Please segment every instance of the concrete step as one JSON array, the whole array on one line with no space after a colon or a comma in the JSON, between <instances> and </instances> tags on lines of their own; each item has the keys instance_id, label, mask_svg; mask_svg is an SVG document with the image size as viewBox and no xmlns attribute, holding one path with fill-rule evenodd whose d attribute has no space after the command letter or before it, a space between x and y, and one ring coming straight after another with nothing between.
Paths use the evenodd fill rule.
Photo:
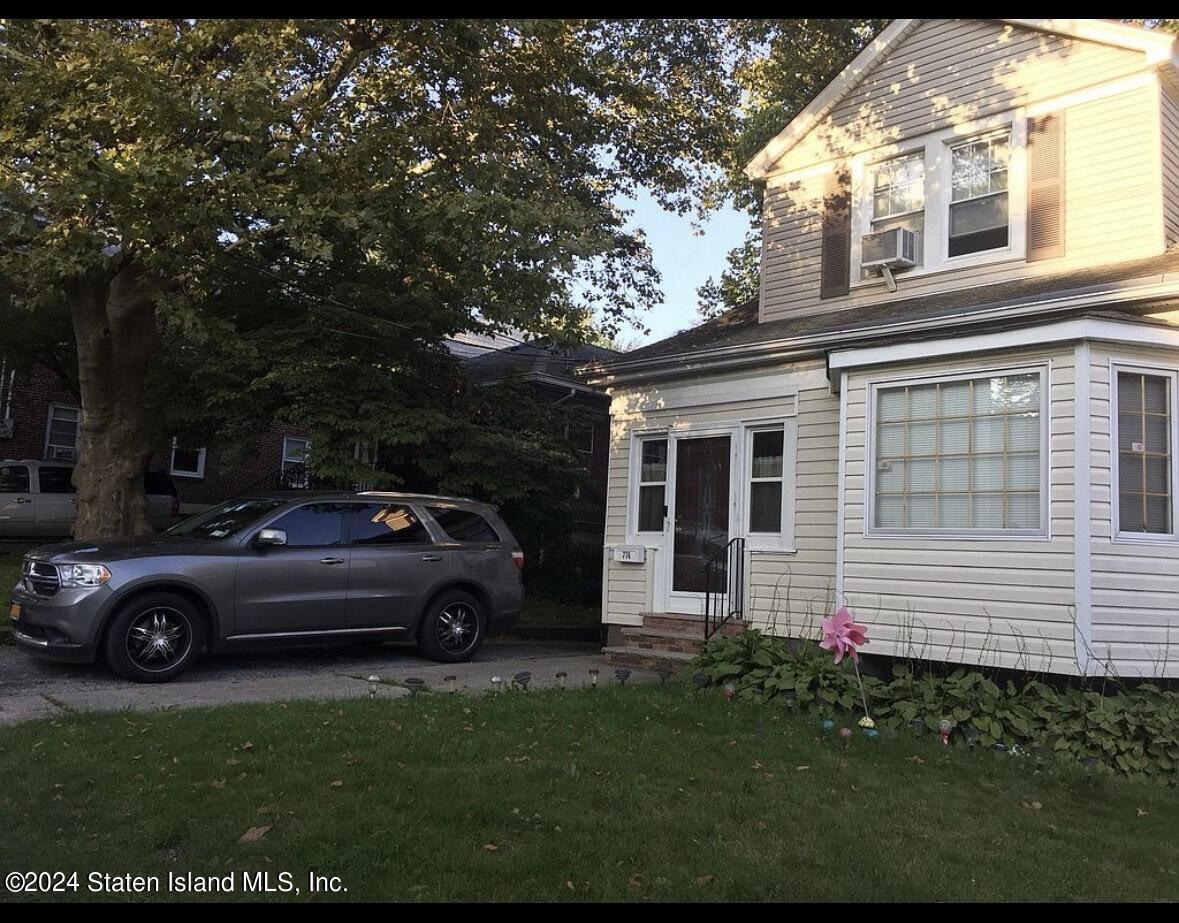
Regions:
<instances>
[{"instance_id":1,"label":"concrete step","mask_svg":"<svg viewBox=\"0 0 1179 923\"><path fill-rule=\"evenodd\" d=\"M667 651L641 650L623 646L603 647L602 653L607 662L615 665L654 670L669 669L674 673L682 670L696 658L693 654Z\"/></svg>"}]
</instances>

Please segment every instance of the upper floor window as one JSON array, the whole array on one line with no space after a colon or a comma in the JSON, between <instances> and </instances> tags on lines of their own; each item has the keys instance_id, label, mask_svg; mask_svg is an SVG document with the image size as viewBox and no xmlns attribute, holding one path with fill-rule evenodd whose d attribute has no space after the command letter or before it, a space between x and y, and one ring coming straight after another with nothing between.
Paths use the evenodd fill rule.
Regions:
<instances>
[{"instance_id":1,"label":"upper floor window","mask_svg":"<svg viewBox=\"0 0 1179 923\"><path fill-rule=\"evenodd\" d=\"M1009 239L1008 181L1010 154L1010 132L989 136L951 147L951 202L949 208L949 225L948 256L952 257L1007 247Z\"/></svg>"},{"instance_id":2,"label":"upper floor window","mask_svg":"<svg viewBox=\"0 0 1179 923\"><path fill-rule=\"evenodd\" d=\"M206 454L206 448L188 448L181 446L174 436L172 444L169 473L174 476L192 478L203 478Z\"/></svg>"},{"instance_id":3,"label":"upper floor window","mask_svg":"<svg viewBox=\"0 0 1179 923\"><path fill-rule=\"evenodd\" d=\"M286 436L283 440L281 469L282 481L285 486L297 489L307 488L309 482L309 474L307 465L310 448L310 441L306 439Z\"/></svg>"},{"instance_id":4,"label":"upper floor window","mask_svg":"<svg viewBox=\"0 0 1179 923\"><path fill-rule=\"evenodd\" d=\"M52 404L49 409L46 437L45 457L49 460L64 461L73 461L77 459L80 429L81 412L79 408L62 405Z\"/></svg>"},{"instance_id":5,"label":"upper floor window","mask_svg":"<svg viewBox=\"0 0 1179 923\"><path fill-rule=\"evenodd\" d=\"M925 199L925 169L924 152L896 158L877 165L874 172L873 201L873 223L923 210Z\"/></svg>"}]
</instances>

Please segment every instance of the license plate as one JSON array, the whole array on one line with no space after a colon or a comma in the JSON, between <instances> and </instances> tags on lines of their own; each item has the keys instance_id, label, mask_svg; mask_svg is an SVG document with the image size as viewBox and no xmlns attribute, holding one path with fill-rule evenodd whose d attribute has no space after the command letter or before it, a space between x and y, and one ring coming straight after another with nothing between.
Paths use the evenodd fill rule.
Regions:
<instances>
[{"instance_id":1,"label":"license plate","mask_svg":"<svg viewBox=\"0 0 1179 923\"><path fill-rule=\"evenodd\" d=\"M10 610L9 615L12 620L19 620L21 611L21 606L17 603L12 603L10 606Z\"/></svg>"}]
</instances>

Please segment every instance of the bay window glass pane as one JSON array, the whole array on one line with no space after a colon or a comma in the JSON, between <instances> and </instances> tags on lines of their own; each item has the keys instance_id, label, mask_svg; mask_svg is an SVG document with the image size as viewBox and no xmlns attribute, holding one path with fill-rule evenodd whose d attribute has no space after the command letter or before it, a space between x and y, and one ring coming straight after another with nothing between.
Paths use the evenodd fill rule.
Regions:
<instances>
[{"instance_id":1,"label":"bay window glass pane","mask_svg":"<svg viewBox=\"0 0 1179 923\"><path fill-rule=\"evenodd\" d=\"M639 510L638 531L647 532L662 532L664 527L664 485L656 486L641 486L639 492Z\"/></svg>"},{"instance_id":2,"label":"bay window glass pane","mask_svg":"<svg viewBox=\"0 0 1179 923\"><path fill-rule=\"evenodd\" d=\"M642 450L640 476L640 482L660 482L666 480L667 460L667 440L647 440L642 443Z\"/></svg>"},{"instance_id":3,"label":"bay window glass pane","mask_svg":"<svg viewBox=\"0 0 1179 923\"><path fill-rule=\"evenodd\" d=\"M1170 376L1125 372L1119 372L1117 377L1118 407L1117 421L1119 528L1123 532L1162 534L1173 534L1173 518L1172 451L1173 414L1171 408L1172 380Z\"/></svg>"},{"instance_id":4,"label":"bay window glass pane","mask_svg":"<svg viewBox=\"0 0 1179 923\"><path fill-rule=\"evenodd\" d=\"M782 481L755 482L751 484L750 513L750 531L757 533L781 533L782 513Z\"/></svg>"},{"instance_id":5,"label":"bay window glass pane","mask_svg":"<svg viewBox=\"0 0 1179 923\"><path fill-rule=\"evenodd\" d=\"M781 477L783 472L783 455L784 433L780 431L757 432L753 434L753 445L752 478L764 478Z\"/></svg>"},{"instance_id":6,"label":"bay window glass pane","mask_svg":"<svg viewBox=\"0 0 1179 923\"><path fill-rule=\"evenodd\" d=\"M1031 531L1040 528L1043 461L1041 450L1041 376L1037 373L993 376L928 384L878 388L873 465L874 525L885 528Z\"/></svg>"}]
</instances>

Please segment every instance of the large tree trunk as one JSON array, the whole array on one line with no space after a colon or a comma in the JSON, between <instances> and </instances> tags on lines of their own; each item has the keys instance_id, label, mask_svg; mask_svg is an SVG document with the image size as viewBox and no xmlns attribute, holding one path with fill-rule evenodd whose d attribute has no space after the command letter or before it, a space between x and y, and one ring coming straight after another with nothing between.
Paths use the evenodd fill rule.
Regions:
<instances>
[{"instance_id":1,"label":"large tree trunk","mask_svg":"<svg viewBox=\"0 0 1179 923\"><path fill-rule=\"evenodd\" d=\"M151 532L143 476L151 446L144 416L144 396L147 367L160 341L155 321L155 290L134 261L111 277L97 272L74 278L66 287L77 346L82 415L79 460L74 474L78 513L73 535L80 539L97 539Z\"/></svg>"}]
</instances>

